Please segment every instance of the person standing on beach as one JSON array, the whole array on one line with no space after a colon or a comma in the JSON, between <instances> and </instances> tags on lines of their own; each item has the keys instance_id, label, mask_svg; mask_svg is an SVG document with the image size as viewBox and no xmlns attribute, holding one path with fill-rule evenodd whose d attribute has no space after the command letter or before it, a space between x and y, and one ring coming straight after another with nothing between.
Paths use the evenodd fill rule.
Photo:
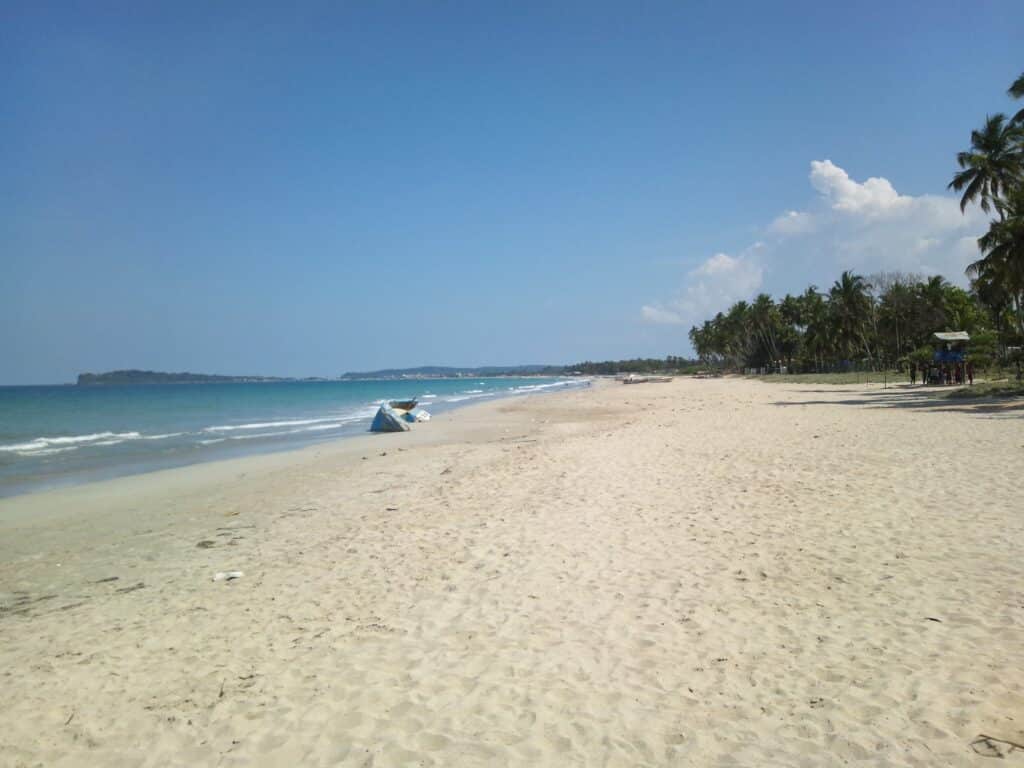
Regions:
<instances>
[{"instance_id":1,"label":"person standing on beach","mask_svg":"<svg viewBox=\"0 0 1024 768\"><path fill-rule=\"evenodd\" d=\"M973 361L968 361L966 365L966 372L968 381L970 386L973 386L974 372Z\"/></svg>"},{"instance_id":2,"label":"person standing on beach","mask_svg":"<svg viewBox=\"0 0 1024 768\"><path fill-rule=\"evenodd\" d=\"M916 384L917 372L917 368L915 363L912 363L909 368L910 380L911 385Z\"/></svg>"}]
</instances>

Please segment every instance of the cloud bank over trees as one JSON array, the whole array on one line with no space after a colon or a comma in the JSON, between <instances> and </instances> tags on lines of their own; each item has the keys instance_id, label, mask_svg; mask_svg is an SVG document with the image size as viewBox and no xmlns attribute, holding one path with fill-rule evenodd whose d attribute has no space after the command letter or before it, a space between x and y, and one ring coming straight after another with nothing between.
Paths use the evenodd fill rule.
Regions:
<instances>
[{"instance_id":1,"label":"cloud bank over trees","mask_svg":"<svg viewBox=\"0 0 1024 768\"><path fill-rule=\"evenodd\" d=\"M974 205L961 212L958 199L947 195L901 195L887 178L874 176L859 182L829 159L811 161L808 181L816 194L804 210L785 210L764 228L763 239L736 254L716 253L685 274L676 294L641 306L642 317L650 323L692 325L737 300L750 299L769 284L778 292L801 291L810 278L824 280L849 268L863 275L883 271L942 275L955 283L965 285L964 269L977 258L977 239L987 227L988 217Z\"/></svg>"}]
</instances>

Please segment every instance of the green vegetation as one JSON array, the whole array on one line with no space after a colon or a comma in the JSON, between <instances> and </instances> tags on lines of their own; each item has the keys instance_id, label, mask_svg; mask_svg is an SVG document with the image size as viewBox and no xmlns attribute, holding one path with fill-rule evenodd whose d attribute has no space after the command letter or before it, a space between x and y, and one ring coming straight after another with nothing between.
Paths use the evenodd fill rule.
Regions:
<instances>
[{"instance_id":1,"label":"green vegetation","mask_svg":"<svg viewBox=\"0 0 1024 768\"><path fill-rule=\"evenodd\" d=\"M565 367L560 373L579 373L587 375L615 375L623 373L662 374L684 374L695 373L702 367L700 362L680 357L669 356L665 358L639 358L627 360L594 362L588 361Z\"/></svg>"},{"instance_id":2,"label":"green vegetation","mask_svg":"<svg viewBox=\"0 0 1024 768\"><path fill-rule=\"evenodd\" d=\"M812 286L799 296L786 295L779 303L763 293L750 303L742 301L690 331L690 339L699 357L709 365L733 369L785 367L792 372L847 372L857 369L878 371L932 359L932 332L936 330L964 330L972 335L971 353L975 363L986 367L1002 356L1007 344L1011 344L1017 335L1004 323L999 331L999 319L977 297L937 276L928 278L898 273L882 273L866 278L846 270L826 293Z\"/></svg>"},{"instance_id":3,"label":"green vegetation","mask_svg":"<svg viewBox=\"0 0 1024 768\"><path fill-rule=\"evenodd\" d=\"M979 369L1018 363L1019 349L1024 343L1024 108L1011 118L1001 114L988 117L981 128L972 132L970 150L957 154L959 169L948 187L962 193L961 209L975 201L983 211L995 214L988 231L977 241L981 257L968 267L969 292L952 285L944 277L886 272L865 277L846 270L826 292L810 285L800 296L786 295L780 302L763 293L750 302L741 301L690 331L689 337L700 359L709 365L735 370L751 368L821 373L862 369L878 371L932 360L932 332L947 330L967 331L971 336L969 358ZM1013 98L1024 98L1024 74L1008 90Z\"/></svg>"}]
</instances>

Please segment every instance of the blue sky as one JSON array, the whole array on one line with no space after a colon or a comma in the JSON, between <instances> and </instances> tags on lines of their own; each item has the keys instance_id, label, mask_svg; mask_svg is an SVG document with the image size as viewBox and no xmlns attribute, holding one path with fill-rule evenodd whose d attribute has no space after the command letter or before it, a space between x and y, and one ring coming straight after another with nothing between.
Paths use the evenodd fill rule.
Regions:
<instances>
[{"instance_id":1,"label":"blue sky","mask_svg":"<svg viewBox=\"0 0 1024 768\"><path fill-rule=\"evenodd\" d=\"M761 290L778 294L832 281L841 269L939 271L958 281L983 220L976 211L963 218L944 189L971 131L987 113L1011 109L1004 90L1024 68L1024 18L1018 3L391 3L322 3L20 3L0 10L0 318L0 383L67 382L78 372L130 367L243 374L324 375L386 366L509 364L688 353L688 326L733 300Z\"/></svg>"}]
</instances>

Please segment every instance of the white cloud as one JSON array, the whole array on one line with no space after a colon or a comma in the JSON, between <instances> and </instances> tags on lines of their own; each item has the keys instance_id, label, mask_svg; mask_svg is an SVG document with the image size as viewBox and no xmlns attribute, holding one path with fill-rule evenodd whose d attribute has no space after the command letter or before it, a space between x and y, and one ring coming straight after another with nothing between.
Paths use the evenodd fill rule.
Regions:
<instances>
[{"instance_id":1,"label":"white cloud","mask_svg":"<svg viewBox=\"0 0 1024 768\"><path fill-rule=\"evenodd\" d=\"M766 288L776 296L789 292L802 292L810 283L826 289L843 270L851 269L865 275L885 270L938 275L965 286L964 268L978 258L976 239L987 227L988 218L974 205L961 213L958 199L953 196L900 194L888 179L873 176L860 183L828 159L810 162L809 181L816 194L804 210L786 210L767 226L765 242L758 242L736 256L718 252L686 274L675 297L643 306L640 313L647 322L688 326L701 322Z\"/></svg>"},{"instance_id":2,"label":"white cloud","mask_svg":"<svg viewBox=\"0 0 1024 768\"><path fill-rule=\"evenodd\" d=\"M753 254L761 248L762 243L756 243L740 255L735 257L724 253L716 253L688 273L688 277L682 289L676 297L666 302L643 306L641 310L642 317L649 322L661 324L688 325L698 323L742 299L748 299L760 289L763 279L763 269L755 260Z\"/></svg>"},{"instance_id":3,"label":"white cloud","mask_svg":"<svg viewBox=\"0 0 1024 768\"><path fill-rule=\"evenodd\" d=\"M784 213L777 217L769 227L769 231L776 234L789 235L801 234L809 232L813 230L815 224L813 215L809 213L792 210Z\"/></svg>"},{"instance_id":4,"label":"white cloud","mask_svg":"<svg viewBox=\"0 0 1024 768\"><path fill-rule=\"evenodd\" d=\"M814 188L831 201L833 210L870 215L882 215L899 211L911 203L913 198L899 195L888 180L884 178L872 177L861 183L853 181L844 170L827 159L823 161L812 161L810 179Z\"/></svg>"},{"instance_id":5,"label":"white cloud","mask_svg":"<svg viewBox=\"0 0 1024 768\"><path fill-rule=\"evenodd\" d=\"M831 279L845 269L853 269L868 274L878 271L940 273L952 281L964 284L964 268L976 258L975 240L987 225L987 217L973 205L962 214L957 199L948 195L901 195L887 178L873 177L861 182L852 179L845 170L827 159L812 162L809 177L811 185L819 194L807 212L788 211L775 220L768 230L777 237L765 259L774 282L784 284L784 290L800 289L795 283L801 270L810 273L818 280ZM780 225L780 222L798 221L803 215L814 221L813 231ZM807 234L797 242L792 235ZM790 277L787 273L792 270L798 273Z\"/></svg>"},{"instance_id":6,"label":"white cloud","mask_svg":"<svg viewBox=\"0 0 1024 768\"><path fill-rule=\"evenodd\" d=\"M712 276L732 273L735 272L739 264L739 260L724 253L717 253L693 270L690 274L705 276Z\"/></svg>"},{"instance_id":7,"label":"white cloud","mask_svg":"<svg viewBox=\"0 0 1024 768\"><path fill-rule=\"evenodd\" d=\"M641 310L642 315L644 320L651 323L660 324L676 325L684 322L683 318L676 312L659 306L644 305Z\"/></svg>"}]
</instances>

